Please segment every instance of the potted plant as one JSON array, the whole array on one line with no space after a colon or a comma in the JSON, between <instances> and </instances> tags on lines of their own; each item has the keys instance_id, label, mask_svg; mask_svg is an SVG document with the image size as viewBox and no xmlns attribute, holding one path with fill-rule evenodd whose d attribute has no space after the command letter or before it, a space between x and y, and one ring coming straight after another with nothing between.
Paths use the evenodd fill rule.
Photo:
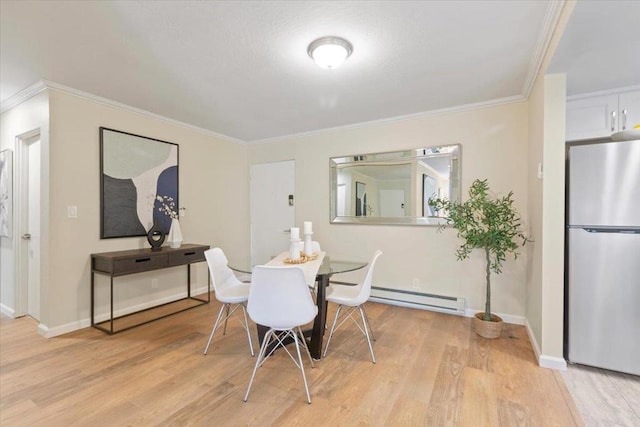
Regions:
<instances>
[{"instance_id":1,"label":"potted plant","mask_svg":"<svg viewBox=\"0 0 640 427\"><path fill-rule=\"evenodd\" d=\"M439 232L448 225L452 225L457 231L457 236L464 242L456 251L457 259L462 260L468 258L473 249L482 249L485 255L486 263L486 292L485 311L478 313L474 316L474 324L476 332L480 335L487 338L499 338L502 328L502 319L491 313L491 291L490 280L492 271L496 274L500 274L502 270L502 264L508 254L512 254L516 259L518 254L519 241L523 246L528 240L521 229L520 217L513 205L513 191L502 197L492 197L486 180L476 179L469 189L469 199L462 203L455 203L447 199L438 198L429 200L429 204L435 211L444 211L447 223L440 227Z\"/></svg>"}]
</instances>

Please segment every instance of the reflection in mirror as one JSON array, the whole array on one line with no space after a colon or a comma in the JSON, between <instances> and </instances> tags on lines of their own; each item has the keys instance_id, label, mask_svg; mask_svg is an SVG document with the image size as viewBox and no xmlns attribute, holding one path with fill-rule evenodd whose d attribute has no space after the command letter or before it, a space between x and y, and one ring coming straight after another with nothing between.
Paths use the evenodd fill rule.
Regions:
<instances>
[{"instance_id":1,"label":"reflection in mirror","mask_svg":"<svg viewBox=\"0 0 640 427\"><path fill-rule=\"evenodd\" d=\"M401 224L434 225L442 224L446 212L434 212L428 204L431 198L446 198L459 202L460 190L460 145L455 145L429 147L399 152L377 153L330 158L331 184L331 223Z\"/></svg>"}]
</instances>

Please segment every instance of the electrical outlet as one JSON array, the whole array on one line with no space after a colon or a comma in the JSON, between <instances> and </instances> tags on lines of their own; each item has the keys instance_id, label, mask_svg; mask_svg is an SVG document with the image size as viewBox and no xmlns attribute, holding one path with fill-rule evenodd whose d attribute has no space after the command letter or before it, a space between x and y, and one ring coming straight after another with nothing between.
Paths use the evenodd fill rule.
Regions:
<instances>
[{"instance_id":1,"label":"electrical outlet","mask_svg":"<svg viewBox=\"0 0 640 427\"><path fill-rule=\"evenodd\" d=\"M78 210L77 206L67 206L67 212L68 218L77 218L78 216Z\"/></svg>"},{"instance_id":2,"label":"electrical outlet","mask_svg":"<svg viewBox=\"0 0 640 427\"><path fill-rule=\"evenodd\" d=\"M152 279L151 284L153 289L157 289L158 287L158 279Z\"/></svg>"},{"instance_id":3,"label":"electrical outlet","mask_svg":"<svg viewBox=\"0 0 640 427\"><path fill-rule=\"evenodd\" d=\"M414 278L413 281L412 285L413 289L419 289L420 287L419 283L419 279L418 278Z\"/></svg>"}]
</instances>

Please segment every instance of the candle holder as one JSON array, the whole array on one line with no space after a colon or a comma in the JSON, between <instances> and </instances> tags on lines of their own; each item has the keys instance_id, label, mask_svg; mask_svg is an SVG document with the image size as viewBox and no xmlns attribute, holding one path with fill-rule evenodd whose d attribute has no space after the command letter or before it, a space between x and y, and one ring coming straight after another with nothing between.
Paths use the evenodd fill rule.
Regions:
<instances>
[{"instance_id":1,"label":"candle holder","mask_svg":"<svg viewBox=\"0 0 640 427\"><path fill-rule=\"evenodd\" d=\"M312 238L313 232L309 232L304 234L304 254L307 256L312 256L313 254L313 249Z\"/></svg>"},{"instance_id":2,"label":"candle holder","mask_svg":"<svg viewBox=\"0 0 640 427\"><path fill-rule=\"evenodd\" d=\"M292 238L290 241L289 258L292 260L298 260L302 257L300 257L301 253L300 248L300 239L296 239Z\"/></svg>"}]
</instances>

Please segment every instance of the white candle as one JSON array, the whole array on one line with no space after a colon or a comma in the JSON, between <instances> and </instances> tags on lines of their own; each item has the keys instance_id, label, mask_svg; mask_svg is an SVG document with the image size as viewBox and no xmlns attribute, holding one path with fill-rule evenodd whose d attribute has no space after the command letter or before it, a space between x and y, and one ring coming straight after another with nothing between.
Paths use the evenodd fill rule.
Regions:
<instances>
[{"instance_id":1,"label":"white candle","mask_svg":"<svg viewBox=\"0 0 640 427\"><path fill-rule=\"evenodd\" d=\"M297 227L292 227L290 228L291 238L292 240L299 239L299 228Z\"/></svg>"},{"instance_id":2,"label":"white candle","mask_svg":"<svg viewBox=\"0 0 640 427\"><path fill-rule=\"evenodd\" d=\"M312 222L310 221L305 221L304 224L304 234L311 234L312 232Z\"/></svg>"}]
</instances>

